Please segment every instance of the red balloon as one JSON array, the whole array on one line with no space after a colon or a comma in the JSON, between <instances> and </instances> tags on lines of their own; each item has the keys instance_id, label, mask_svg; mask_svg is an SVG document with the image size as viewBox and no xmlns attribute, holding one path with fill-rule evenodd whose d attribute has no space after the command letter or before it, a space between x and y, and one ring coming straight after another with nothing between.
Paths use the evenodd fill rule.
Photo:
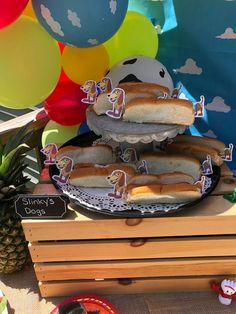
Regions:
<instances>
[{"instance_id":1,"label":"red balloon","mask_svg":"<svg viewBox=\"0 0 236 314\"><path fill-rule=\"evenodd\" d=\"M86 110L88 106L80 101L84 98L86 98L86 94L80 89L80 85L76 84L71 81L60 81L57 86L53 92L46 100L44 104L45 109L50 119L62 125L69 126L80 124L86 120Z\"/></svg>"},{"instance_id":2,"label":"red balloon","mask_svg":"<svg viewBox=\"0 0 236 314\"><path fill-rule=\"evenodd\" d=\"M0 29L5 27L15 21L21 14L25 8L29 0L0 0Z\"/></svg>"}]
</instances>

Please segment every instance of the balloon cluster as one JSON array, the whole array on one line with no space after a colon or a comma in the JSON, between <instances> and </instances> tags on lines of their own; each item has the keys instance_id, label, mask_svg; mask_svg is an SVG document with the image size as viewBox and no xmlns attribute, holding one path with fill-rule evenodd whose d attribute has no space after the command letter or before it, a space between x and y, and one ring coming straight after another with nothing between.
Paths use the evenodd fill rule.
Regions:
<instances>
[{"instance_id":1,"label":"balloon cluster","mask_svg":"<svg viewBox=\"0 0 236 314\"><path fill-rule=\"evenodd\" d=\"M0 41L1 45L0 54L0 104L8 108L19 109L31 107L44 102L46 111L50 119L62 126L77 126L85 121L85 113L87 106L81 101L85 96L80 87L88 80L93 80L97 82L118 62L125 58L136 55L148 56L155 59L158 49L158 38L155 28L149 19L143 14L128 10L128 0L102 0L98 1L90 0L29 0L0 0Z\"/></svg>"}]
</instances>

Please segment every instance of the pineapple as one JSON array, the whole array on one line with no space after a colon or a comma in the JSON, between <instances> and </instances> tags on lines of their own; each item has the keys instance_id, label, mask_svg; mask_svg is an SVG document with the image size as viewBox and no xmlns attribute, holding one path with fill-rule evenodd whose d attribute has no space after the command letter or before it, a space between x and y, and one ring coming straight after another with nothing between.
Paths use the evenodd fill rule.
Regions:
<instances>
[{"instance_id":1,"label":"pineapple","mask_svg":"<svg viewBox=\"0 0 236 314\"><path fill-rule=\"evenodd\" d=\"M29 259L27 244L21 224L21 220L16 216L14 208L14 198L18 193L22 194L27 192L26 188L26 184L29 180L28 178L24 177L23 172L26 166L24 163L25 152L30 148L24 143L29 136L26 133L28 128L28 124L15 135L11 137L5 145L0 144L0 273L10 273L22 269L24 265Z\"/></svg>"}]
</instances>

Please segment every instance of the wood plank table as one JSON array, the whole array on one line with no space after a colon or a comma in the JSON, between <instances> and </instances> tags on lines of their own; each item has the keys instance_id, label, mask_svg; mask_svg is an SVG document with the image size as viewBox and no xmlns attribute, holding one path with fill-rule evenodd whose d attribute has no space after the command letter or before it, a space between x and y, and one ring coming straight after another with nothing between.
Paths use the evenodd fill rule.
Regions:
<instances>
[{"instance_id":1,"label":"wood plank table","mask_svg":"<svg viewBox=\"0 0 236 314\"><path fill-rule=\"evenodd\" d=\"M225 278L236 279L236 205L224 199L222 195L231 193L236 184L236 180L227 166L223 164L221 180L212 195L194 207L185 210L171 217L143 218L133 218L123 219L110 217L92 213L82 209L75 211L72 205L69 205L69 214L64 220L23 220L22 222L26 237L29 242L29 247L42 297L61 296L69 296L80 293L119 294L144 293L174 291L192 291L209 290L209 284L211 280L219 280ZM46 169L42 172L40 183L36 187L34 194L53 194L58 193L51 183Z\"/></svg>"}]
</instances>

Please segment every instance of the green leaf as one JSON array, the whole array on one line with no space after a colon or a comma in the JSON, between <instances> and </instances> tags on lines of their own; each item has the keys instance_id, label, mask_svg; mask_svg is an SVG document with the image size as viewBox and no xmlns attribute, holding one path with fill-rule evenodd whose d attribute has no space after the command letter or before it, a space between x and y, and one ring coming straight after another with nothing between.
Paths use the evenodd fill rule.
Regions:
<instances>
[{"instance_id":1,"label":"green leaf","mask_svg":"<svg viewBox=\"0 0 236 314\"><path fill-rule=\"evenodd\" d=\"M0 167L0 173L4 175L6 174L12 165L12 161L15 161L17 157L18 157L28 150L29 148L29 146L25 144L22 144L17 147L9 152L5 157Z\"/></svg>"},{"instance_id":2,"label":"green leaf","mask_svg":"<svg viewBox=\"0 0 236 314\"><path fill-rule=\"evenodd\" d=\"M2 158L4 146L1 141L0 139L0 166L2 163Z\"/></svg>"},{"instance_id":3,"label":"green leaf","mask_svg":"<svg viewBox=\"0 0 236 314\"><path fill-rule=\"evenodd\" d=\"M30 123L28 123L23 127L15 134L8 139L8 141L5 146L3 152L3 159L2 157L3 161L7 155L13 150L21 144L25 142L25 139L27 135L27 131L29 127Z\"/></svg>"}]
</instances>

